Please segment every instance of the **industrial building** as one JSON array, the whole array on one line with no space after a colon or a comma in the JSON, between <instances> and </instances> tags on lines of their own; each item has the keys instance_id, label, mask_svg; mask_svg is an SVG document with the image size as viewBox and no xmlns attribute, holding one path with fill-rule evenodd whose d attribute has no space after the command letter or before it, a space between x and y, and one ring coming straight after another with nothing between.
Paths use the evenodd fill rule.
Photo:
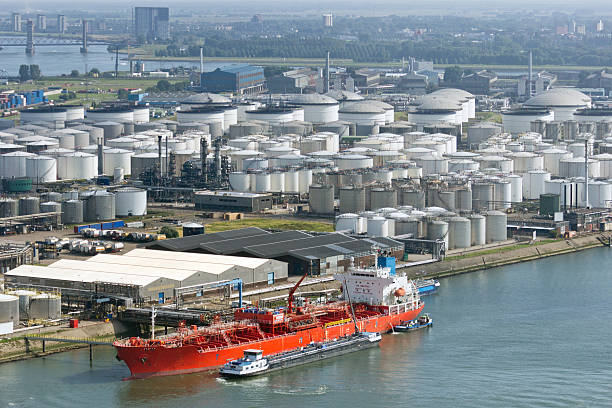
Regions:
<instances>
[{"instance_id":1,"label":"industrial building","mask_svg":"<svg viewBox=\"0 0 612 408\"><path fill-rule=\"evenodd\" d=\"M269 77L266 80L268 90L272 93L281 93L285 94L290 93L300 94L305 92L308 89L314 90L316 87L316 83L320 76L319 72L313 70L308 68L303 68L284 72L281 74Z\"/></svg>"},{"instance_id":2,"label":"industrial building","mask_svg":"<svg viewBox=\"0 0 612 408\"><path fill-rule=\"evenodd\" d=\"M263 68L246 64L233 64L217 68L210 72L205 72L201 74L201 83L203 90L210 92L230 92L241 95L255 94L261 92L265 89L265 80Z\"/></svg>"},{"instance_id":3,"label":"industrial building","mask_svg":"<svg viewBox=\"0 0 612 408\"><path fill-rule=\"evenodd\" d=\"M314 235L299 231L285 231L272 233L256 228L249 228L234 231L230 234L224 233L206 234L156 242L148 245L148 249L222 255L228 255L232 257L251 257L275 259L287 263L289 275L301 275L307 272L312 275L320 275L334 273L345 269L350 263L352 257L357 264L365 265L374 262L373 251L378 250L399 258L403 257L403 243L384 237L375 237L359 239L340 233Z\"/></svg>"},{"instance_id":4,"label":"industrial building","mask_svg":"<svg viewBox=\"0 0 612 408\"><path fill-rule=\"evenodd\" d=\"M174 289L179 288L241 278L245 285L272 284L287 278L287 264L273 259L240 258L194 254L172 258L169 253L158 254L163 251L137 250L129 256L109 255L97 255L86 261L70 260L60 260L47 267L22 265L5 273L6 283L26 285L48 289L56 289L72 291L76 290L104 295L132 298L135 303L152 302L168 303L174 300Z\"/></svg>"},{"instance_id":5,"label":"industrial building","mask_svg":"<svg viewBox=\"0 0 612 408\"><path fill-rule=\"evenodd\" d=\"M169 12L169 8L165 7L134 7L133 18L133 25L134 33L136 37L142 36L146 40L155 40L153 39L167 40L170 36Z\"/></svg>"},{"instance_id":6,"label":"industrial building","mask_svg":"<svg viewBox=\"0 0 612 408\"><path fill-rule=\"evenodd\" d=\"M272 195L268 193L255 193L231 191L199 191L195 193L194 201L196 210L220 211L239 212L258 212L272 208Z\"/></svg>"}]
</instances>

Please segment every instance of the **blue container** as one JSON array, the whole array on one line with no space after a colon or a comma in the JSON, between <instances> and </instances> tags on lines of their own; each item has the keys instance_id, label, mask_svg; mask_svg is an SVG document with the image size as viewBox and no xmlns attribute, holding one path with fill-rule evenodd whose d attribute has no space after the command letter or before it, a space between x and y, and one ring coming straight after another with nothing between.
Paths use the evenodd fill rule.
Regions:
<instances>
[{"instance_id":1,"label":"blue container","mask_svg":"<svg viewBox=\"0 0 612 408\"><path fill-rule=\"evenodd\" d=\"M102 230L106 230L113 229L113 222L105 222L101 224L101 228Z\"/></svg>"},{"instance_id":2,"label":"blue container","mask_svg":"<svg viewBox=\"0 0 612 408\"><path fill-rule=\"evenodd\" d=\"M125 222L122 220L112 221L112 227L115 228L120 228L125 226Z\"/></svg>"},{"instance_id":3,"label":"blue container","mask_svg":"<svg viewBox=\"0 0 612 408\"><path fill-rule=\"evenodd\" d=\"M91 224L87 227L99 230L102 229L102 225L99 223L95 223L97 224Z\"/></svg>"},{"instance_id":4,"label":"blue container","mask_svg":"<svg viewBox=\"0 0 612 408\"><path fill-rule=\"evenodd\" d=\"M385 267L390 268L390 275L394 276L395 274L396 276L396 261L395 257L379 257L378 260L378 266L381 267Z\"/></svg>"}]
</instances>

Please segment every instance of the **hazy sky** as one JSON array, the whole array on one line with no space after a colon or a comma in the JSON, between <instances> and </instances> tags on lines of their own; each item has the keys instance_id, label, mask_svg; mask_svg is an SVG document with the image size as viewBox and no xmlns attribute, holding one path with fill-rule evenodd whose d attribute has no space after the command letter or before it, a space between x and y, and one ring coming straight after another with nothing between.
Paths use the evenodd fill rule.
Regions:
<instances>
[{"instance_id":1,"label":"hazy sky","mask_svg":"<svg viewBox=\"0 0 612 408\"><path fill-rule=\"evenodd\" d=\"M150 0L144 1L98 0L94 1L60 0L0 0L0 5L6 14L12 11L34 11L41 10L49 12L64 10L117 10L127 10L133 6L168 6L172 9L187 9L191 8L199 10L212 9L217 13L225 10L229 13L235 13L241 10L248 12L255 10L266 12L313 10L332 10L343 14L354 13L359 14L363 9L378 14L382 12L402 14L406 11L414 10L415 14L424 9L456 13L469 9L486 10L496 10L550 8L559 11L572 12L578 9L590 9L594 11L604 13L612 11L612 0L583 0L578 2L567 0L505 0L500 1L480 0L385 0L336 0L332 1L322 0L293 1L281 0L225 0L221 2L217 0Z\"/></svg>"}]
</instances>

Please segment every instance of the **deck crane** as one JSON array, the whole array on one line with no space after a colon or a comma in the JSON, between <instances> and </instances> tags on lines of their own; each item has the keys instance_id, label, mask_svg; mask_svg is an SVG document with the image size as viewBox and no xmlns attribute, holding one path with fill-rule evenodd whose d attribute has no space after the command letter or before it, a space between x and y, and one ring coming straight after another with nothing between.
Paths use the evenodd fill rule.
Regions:
<instances>
[{"instance_id":1,"label":"deck crane","mask_svg":"<svg viewBox=\"0 0 612 408\"><path fill-rule=\"evenodd\" d=\"M293 311L293 306L294 294L297 289L306 277L308 274L308 269L304 274L292 288L289 292L288 297L287 304L288 302L288 313L292 313Z\"/></svg>"}]
</instances>

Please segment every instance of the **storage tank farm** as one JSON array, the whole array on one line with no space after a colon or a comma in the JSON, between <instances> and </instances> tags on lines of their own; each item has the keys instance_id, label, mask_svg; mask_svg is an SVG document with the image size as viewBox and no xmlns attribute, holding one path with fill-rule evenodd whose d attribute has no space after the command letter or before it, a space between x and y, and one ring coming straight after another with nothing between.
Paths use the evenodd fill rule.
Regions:
<instances>
[{"instance_id":1,"label":"storage tank farm","mask_svg":"<svg viewBox=\"0 0 612 408\"><path fill-rule=\"evenodd\" d=\"M291 196L306 203L312 213L328 217L356 214L342 219L342 230L355 229L357 234L369 234L368 223L376 228L376 235L399 235L411 230L414 237L426 239L447 224L448 249L484 244L503 237L498 230L503 220L490 211L505 211L525 200L536 200L544 193L564 194L568 186L584 186L584 156L588 154L589 178L598 182L589 187L598 203L612 202L608 180L612 179L612 114L593 108L590 98L577 90L554 88L534 96L515 109L502 113L502 124L475 121L475 96L459 89L442 89L411 100L403 121L395 121L395 103L382 97L332 89L326 94L247 95L238 99L211 93L197 93L179 100L176 121L149 121L150 111L143 106L118 106L87 109L77 106L52 109L34 109L24 115L28 119L0 133L0 169L4 178L30 178L36 185L68 181L89 183L101 175L126 180L128 187L112 184L106 192L84 197L40 200L48 209L61 204L64 222L84 222L146 213L147 194L128 186L137 181L149 185L210 188ZM593 139L591 150L585 151L583 138ZM12 204L6 199L1 206L11 213ZM110 210L97 211L104 202ZM487 222L495 224L487 235ZM444 211L428 211L433 207L441 207ZM374 215L361 215L370 210Z\"/></svg>"}]
</instances>

